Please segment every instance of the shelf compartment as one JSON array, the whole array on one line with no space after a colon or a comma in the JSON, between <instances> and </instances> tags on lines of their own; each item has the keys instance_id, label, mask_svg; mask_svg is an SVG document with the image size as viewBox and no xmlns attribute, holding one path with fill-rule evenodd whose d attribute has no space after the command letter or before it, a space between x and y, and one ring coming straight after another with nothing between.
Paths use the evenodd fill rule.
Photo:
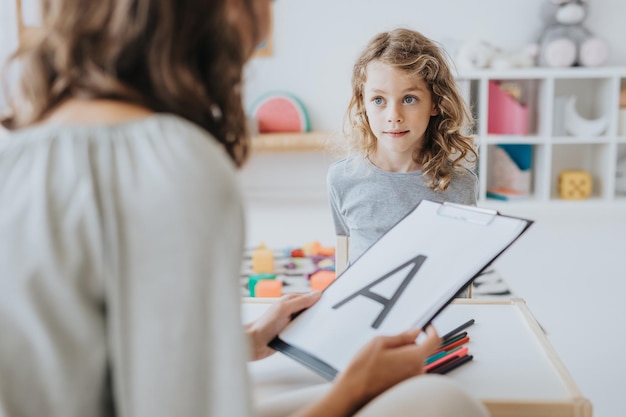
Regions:
<instances>
[{"instance_id":1,"label":"shelf compartment","mask_svg":"<svg viewBox=\"0 0 626 417\"><path fill-rule=\"evenodd\" d=\"M550 199L567 201L560 198L558 188L558 183L560 172L568 170L583 170L588 172L592 179L592 190L590 199L609 199L614 190L607 190L606 184L609 183L609 176L614 175L610 170L610 166L607 162L610 155L610 144L587 144L559 144L553 145L551 154L552 158L551 162L550 187Z\"/></svg>"},{"instance_id":2,"label":"shelf compartment","mask_svg":"<svg viewBox=\"0 0 626 417\"><path fill-rule=\"evenodd\" d=\"M613 85L610 79L604 78L561 78L554 81L554 98L552 128L552 134L556 137L566 136L588 138L607 135L610 129L613 112L612 104Z\"/></svg>"},{"instance_id":3,"label":"shelf compartment","mask_svg":"<svg viewBox=\"0 0 626 417\"><path fill-rule=\"evenodd\" d=\"M486 155L486 171L487 173L485 195L486 198L503 200L527 200L535 197L533 194L533 174L534 146L529 144L500 144L496 145L488 145Z\"/></svg>"},{"instance_id":4,"label":"shelf compartment","mask_svg":"<svg viewBox=\"0 0 626 417\"><path fill-rule=\"evenodd\" d=\"M525 136L537 134L537 127L538 87L541 81L533 79L508 79L504 80L492 79L487 82L487 119L486 134L491 135L504 135Z\"/></svg>"}]
</instances>

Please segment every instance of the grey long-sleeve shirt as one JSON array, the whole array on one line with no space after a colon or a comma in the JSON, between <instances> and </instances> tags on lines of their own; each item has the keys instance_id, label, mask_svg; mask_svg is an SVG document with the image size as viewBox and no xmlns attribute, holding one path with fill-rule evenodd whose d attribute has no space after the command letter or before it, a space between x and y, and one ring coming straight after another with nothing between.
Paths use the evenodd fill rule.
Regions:
<instances>
[{"instance_id":1,"label":"grey long-sleeve shirt","mask_svg":"<svg viewBox=\"0 0 626 417\"><path fill-rule=\"evenodd\" d=\"M439 202L450 202L471 205L476 205L478 189L477 175L467 169L454 172L454 176L448 189L440 192L434 191L426 186L422 177L422 170L405 173L391 172L380 169L359 155L354 155L336 162L328 169L327 182L331 210L337 236L349 236L349 258L351 263L358 258L362 253L416 206L421 200L426 199Z\"/></svg>"}]
</instances>

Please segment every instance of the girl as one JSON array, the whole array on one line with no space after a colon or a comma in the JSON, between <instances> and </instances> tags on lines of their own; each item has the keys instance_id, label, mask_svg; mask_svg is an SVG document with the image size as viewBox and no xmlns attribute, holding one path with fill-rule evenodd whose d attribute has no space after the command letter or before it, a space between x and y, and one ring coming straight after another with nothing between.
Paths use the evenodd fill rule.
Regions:
<instances>
[{"instance_id":1,"label":"girl","mask_svg":"<svg viewBox=\"0 0 626 417\"><path fill-rule=\"evenodd\" d=\"M330 168L327 176L330 204L338 238L349 237L349 263L353 261L423 199L475 205L477 197L477 176L463 164L475 162L477 156L471 137L465 134L470 124L471 116L459 92L444 56L435 43L418 32L406 29L398 29L376 35L357 59L352 76L352 97L346 113L346 135L352 155L336 162Z\"/></svg>"}]
</instances>

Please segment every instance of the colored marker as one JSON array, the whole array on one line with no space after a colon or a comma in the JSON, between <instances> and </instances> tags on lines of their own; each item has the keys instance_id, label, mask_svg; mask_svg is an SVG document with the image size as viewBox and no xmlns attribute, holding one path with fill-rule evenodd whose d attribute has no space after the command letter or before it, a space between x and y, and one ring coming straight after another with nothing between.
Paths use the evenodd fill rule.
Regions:
<instances>
[{"instance_id":1,"label":"colored marker","mask_svg":"<svg viewBox=\"0 0 626 417\"><path fill-rule=\"evenodd\" d=\"M445 346L439 347L441 348L436 351L435 350L435 354L443 350L449 350L462 345L466 343L470 340L469 336L464 336L464 337L448 344Z\"/></svg>"},{"instance_id":2,"label":"colored marker","mask_svg":"<svg viewBox=\"0 0 626 417\"><path fill-rule=\"evenodd\" d=\"M459 332L465 329L474 324L475 320L471 319L466 322L449 332L442 336L442 339L444 342L453 337Z\"/></svg>"},{"instance_id":3,"label":"colored marker","mask_svg":"<svg viewBox=\"0 0 626 417\"><path fill-rule=\"evenodd\" d=\"M424 372L428 372L432 369L437 367L445 363L447 363L453 360L467 355L468 351L468 347L464 347L456 351L448 354L440 358L429 364L424 367Z\"/></svg>"},{"instance_id":4,"label":"colored marker","mask_svg":"<svg viewBox=\"0 0 626 417\"><path fill-rule=\"evenodd\" d=\"M430 356L426 359L425 364L429 364L440 358L457 350L461 348L462 347L457 347L450 350L443 350L436 353Z\"/></svg>"},{"instance_id":5,"label":"colored marker","mask_svg":"<svg viewBox=\"0 0 626 417\"><path fill-rule=\"evenodd\" d=\"M459 333L453 337L442 343L439 348L440 349L444 348L449 345L467 336L467 332L463 332Z\"/></svg>"},{"instance_id":6,"label":"colored marker","mask_svg":"<svg viewBox=\"0 0 626 417\"><path fill-rule=\"evenodd\" d=\"M431 371L431 373L445 374L470 361L473 359L473 355L466 355L451 362L441 366Z\"/></svg>"}]
</instances>

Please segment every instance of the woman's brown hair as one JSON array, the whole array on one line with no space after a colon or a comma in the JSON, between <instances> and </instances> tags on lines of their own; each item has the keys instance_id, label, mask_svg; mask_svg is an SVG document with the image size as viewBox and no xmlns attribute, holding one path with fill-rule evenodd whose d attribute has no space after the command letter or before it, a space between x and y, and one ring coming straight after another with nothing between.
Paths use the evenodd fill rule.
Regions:
<instances>
[{"instance_id":1,"label":"woman's brown hair","mask_svg":"<svg viewBox=\"0 0 626 417\"><path fill-rule=\"evenodd\" d=\"M19 65L20 82L9 101L10 113L0 121L7 128L16 129L38 123L57 105L69 98L101 98L121 100L145 106L156 112L173 113L199 125L208 131L220 142L237 165L241 165L247 156L248 142L241 92L242 70L250 51L244 51L240 35L229 16L228 0L42 0L42 29L22 42L10 61ZM250 15L244 17L253 26L253 0L245 0L239 10Z\"/></svg>"},{"instance_id":2,"label":"woman's brown hair","mask_svg":"<svg viewBox=\"0 0 626 417\"><path fill-rule=\"evenodd\" d=\"M424 80L430 90L437 114L431 117L425 136L424 142L413 159L421 166L429 187L435 190L445 190L449 185L452 178L452 170L461 165L465 161L473 163L477 158L473 138L467 134L472 124L472 118L468 108L460 93L442 50L431 40L416 31L401 28L378 34L371 40L358 58L353 68L352 83L352 96L346 114L345 136L349 139L351 149L367 155L376 150L376 138L370 128L365 109L363 86L367 79L367 65L374 60L398 68Z\"/></svg>"}]
</instances>

